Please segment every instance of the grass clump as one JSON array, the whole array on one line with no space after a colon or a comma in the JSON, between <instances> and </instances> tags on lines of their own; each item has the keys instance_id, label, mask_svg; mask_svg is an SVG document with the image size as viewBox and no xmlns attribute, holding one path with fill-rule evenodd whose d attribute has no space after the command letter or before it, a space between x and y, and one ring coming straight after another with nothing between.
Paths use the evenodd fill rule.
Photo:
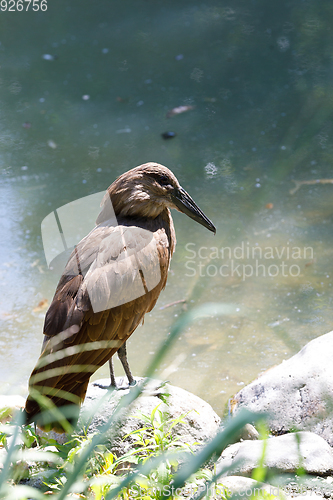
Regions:
<instances>
[{"instance_id":1,"label":"grass clump","mask_svg":"<svg viewBox=\"0 0 333 500\"><path fill-rule=\"evenodd\" d=\"M127 434L123 439L131 438L134 443L128 452L119 457L104 444L100 443L92 447L97 434L89 435L85 429L82 434L73 434L67 443L60 445L51 439L41 443L32 425L25 428L9 423L2 426L0 438L3 451L12 458L8 461L6 477L5 474L6 462L0 476L0 499L27 498L42 498L46 494L57 500L64 498L83 498L89 500L129 499L136 498L140 500L171 498L191 498L195 496L202 498L227 498L223 488L213 470L209 470L205 465L215 453L219 454L219 450L248 418L243 417L234 425L218 434L213 441L198 451L194 451L190 445L181 441L173 432L180 424L185 424L184 414L177 418L170 418L167 409L162 410L159 404L149 415L141 414L136 415L143 423L143 427ZM89 449L88 457L84 462L84 467L77 468ZM71 486L67 491L66 484L71 481Z\"/></svg>"}]
</instances>

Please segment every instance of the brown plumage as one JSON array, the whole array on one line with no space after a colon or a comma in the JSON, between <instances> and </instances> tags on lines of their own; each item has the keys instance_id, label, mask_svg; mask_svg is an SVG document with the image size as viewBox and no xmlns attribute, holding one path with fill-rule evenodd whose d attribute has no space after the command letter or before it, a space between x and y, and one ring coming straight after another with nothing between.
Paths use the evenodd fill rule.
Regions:
<instances>
[{"instance_id":1,"label":"brown plumage","mask_svg":"<svg viewBox=\"0 0 333 500\"><path fill-rule=\"evenodd\" d=\"M127 364L125 342L143 320L145 314L152 310L166 282L171 257L175 247L176 239L170 208L176 208L215 233L215 227L180 186L172 172L164 166L154 163L147 163L122 174L111 185L102 201L102 208L96 222L96 226L77 246L71 255L59 282L52 302L45 317L43 350L38 362L30 377L29 392L25 409L27 421L38 420L40 411L37 393L49 398L55 406L59 408L74 403L78 408L84 399L90 376L120 349L120 357L131 384L131 374ZM110 363L112 383L114 378Z\"/></svg>"}]
</instances>

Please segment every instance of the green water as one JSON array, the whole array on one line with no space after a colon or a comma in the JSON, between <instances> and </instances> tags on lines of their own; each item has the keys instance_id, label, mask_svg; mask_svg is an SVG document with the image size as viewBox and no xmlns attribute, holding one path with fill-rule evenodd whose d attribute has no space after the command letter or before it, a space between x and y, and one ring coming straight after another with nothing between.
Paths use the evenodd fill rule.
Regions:
<instances>
[{"instance_id":1,"label":"green water","mask_svg":"<svg viewBox=\"0 0 333 500\"><path fill-rule=\"evenodd\" d=\"M47 12L0 12L0 372L1 392L26 394L28 377L40 352L45 309L33 311L43 299L51 301L57 281L47 268L41 240L41 222L51 211L71 201L105 189L121 173L146 161L156 161L170 167L183 185L218 228L215 236L180 213L173 214L178 240L167 285L156 306L128 342L129 360L135 375L141 376L161 341L165 338L175 317L182 312L182 303L161 309L165 305L187 298L189 308L210 301L231 304L235 313L200 320L185 330L157 374L205 398L221 414L228 398L263 371L291 356L311 339L332 330L332 244L333 184L302 185L293 195L294 180L332 179L333 140L332 43L332 2L298 1L283 2L249 1L168 2L135 0L98 2L49 0ZM167 111L182 105L195 107L184 113L166 119ZM160 135L169 130L178 135L165 141ZM107 367L103 367L94 378L107 377ZM123 373L116 363L117 374Z\"/></svg>"}]
</instances>

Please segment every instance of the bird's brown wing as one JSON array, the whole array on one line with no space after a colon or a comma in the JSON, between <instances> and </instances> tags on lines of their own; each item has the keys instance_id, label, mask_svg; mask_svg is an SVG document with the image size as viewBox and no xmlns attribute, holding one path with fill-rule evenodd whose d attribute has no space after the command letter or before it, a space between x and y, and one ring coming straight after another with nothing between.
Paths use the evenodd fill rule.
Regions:
<instances>
[{"instance_id":1,"label":"bird's brown wing","mask_svg":"<svg viewBox=\"0 0 333 500\"><path fill-rule=\"evenodd\" d=\"M134 226L109 226L105 222L93 230L87 237L82 240L71 256L59 283L52 303L47 313L45 323L45 334L50 337L30 379L30 389L34 389L48 395L56 406L68 405L67 392L73 402L80 403L84 398L89 378L94 371L105 363L119 348L133 332L143 318L144 314L152 309L166 281L170 257L169 242L164 230L159 229L154 232L146 231ZM39 412L39 407L33 397L29 397L26 406L27 413L31 416Z\"/></svg>"}]
</instances>

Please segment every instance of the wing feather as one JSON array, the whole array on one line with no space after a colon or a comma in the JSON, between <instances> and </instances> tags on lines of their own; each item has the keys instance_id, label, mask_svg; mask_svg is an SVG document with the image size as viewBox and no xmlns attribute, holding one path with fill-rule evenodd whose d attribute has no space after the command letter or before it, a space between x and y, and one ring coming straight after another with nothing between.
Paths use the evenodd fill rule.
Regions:
<instances>
[{"instance_id":1,"label":"wing feather","mask_svg":"<svg viewBox=\"0 0 333 500\"><path fill-rule=\"evenodd\" d=\"M37 365L31 376L30 385L44 393L53 390L51 398L58 407L68 403L64 395L64 391L83 401L87 384L92 373L110 359L143 320L145 313L153 308L161 291L165 287L170 258L173 249L165 230L160 228L161 221L154 221L157 227L153 230L145 231L142 223L135 225L125 224L114 227L114 220L103 222L97 226L80 242L72 253L57 287L54 298L46 315L44 331L47 336L51 337L76 325L77 331L73 331L64 340L54 344L51 339L47 342L40 359L65 348L76 348L88 343L91 349L69 354L44 366ZM38 414L39 406L30 396L27 401L26 410L30 415ZM56 374L45 375L45 380L34 383L32 378L53 369L58 370ZM108 342L107 346L94 345L93 342ZM151 285L158 275L158 282L152 285ZM149 221L150 227L154 223Z\"/></svg>"}]
</instances>

